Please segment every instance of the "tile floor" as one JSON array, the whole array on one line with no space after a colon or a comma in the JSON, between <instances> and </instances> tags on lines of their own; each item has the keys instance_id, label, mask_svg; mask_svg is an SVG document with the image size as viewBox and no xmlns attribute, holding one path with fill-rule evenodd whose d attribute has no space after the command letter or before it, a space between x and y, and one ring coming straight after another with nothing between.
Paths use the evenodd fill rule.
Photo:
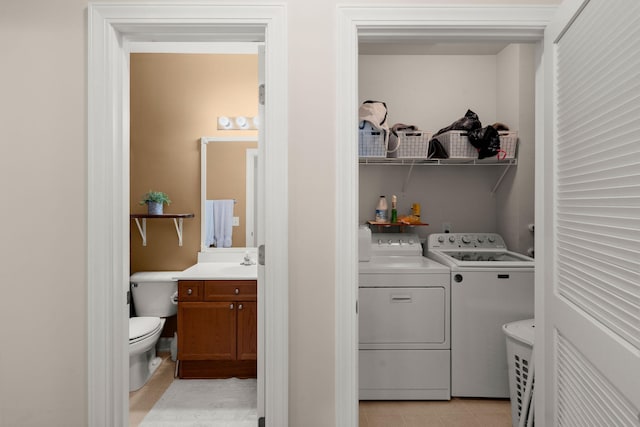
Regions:
<instances>
[{"instance_id":1,"label":"tile floor","mask_svg":"<svg viewBox=\"0 0 640 427\"><path fill-rule=\"evenodd\" d=\"M359 407L359 427L511 427L511 420L510 403L508 399L501 400L485 399L468 399L454 398L450 401L361 401Z\"/></svg>"},{"instance_id":2,"label":"tile floor","mask_svg":"<svg viewBox=\"0 0 640 427\"><path fill-rule=\"evenodd\" d=\"M361 401L359 407L359 427L511 427L510 403L508 399L501 400L483 399L454 398L450 401ZM151 379L143 388L129 394L130 413L129 418L130 427L137 427L171 383L173 379L175 364L171 359L169 353L158 353L163 358L163 362Z\"/></svg>"},{"instance_id":3,"label":"tile floor","mask_svg":"<svg viewBox=\"0 0 640 427\"><path fill-rule=\"evenodd\" d=\"M170 357L170 353L158 353L157 355L163 358L163 361L149 381L140 389L129 394L129 427L137 427L141 423L143 419L161 397L174 379L175 364Z\"/></svg>"}]
</instances>

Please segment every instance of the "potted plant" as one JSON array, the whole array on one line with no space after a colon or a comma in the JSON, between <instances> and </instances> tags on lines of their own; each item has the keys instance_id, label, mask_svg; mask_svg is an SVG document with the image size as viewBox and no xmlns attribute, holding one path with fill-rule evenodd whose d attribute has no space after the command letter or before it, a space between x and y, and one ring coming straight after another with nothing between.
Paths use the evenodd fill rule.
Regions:
<instances>
[{"instance_id":1,"label":"potted plant","mask_svg":"<svg viewBox=\"0 0 640 427\"><path fill-rule=\"evenodd\" d=\"M163 215L163 205L165 204L169 205L171 201L166 193L159 191L151 191L151 190L145 194L140 202L141 205L147 204L148 208L148 215Z\"/></svg>"}]
</instances>

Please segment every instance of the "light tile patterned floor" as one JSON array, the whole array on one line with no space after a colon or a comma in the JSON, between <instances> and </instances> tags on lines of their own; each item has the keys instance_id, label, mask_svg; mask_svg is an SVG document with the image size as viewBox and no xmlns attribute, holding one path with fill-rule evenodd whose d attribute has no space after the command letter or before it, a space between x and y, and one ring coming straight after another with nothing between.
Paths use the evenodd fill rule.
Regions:
<instances>
[{"instance_id":1,"label":"light tile patterned floor","mask_svg":"<svg viewBox=\"0 0 640 427\"><path fill-rule=\"evenodd\" d=\"M508 399L502 400L482 399L454 398L450 401L361 401L359 407L360 427L511 427L510 403ZM129 398L130 410L129 419L130 427L137 427L172 382L176 363L170 360L169 354L158 354L165 359L151 379L142 389L130 393Z\"/></svg>"},{"instance_id":2,"label":"light tile patterned floor","mask_svg":"<svg viewBox=\"0 0 640 427\"><path fill-rule=\"evenodd\" d=\"M361 401L359 407L360 427L511 427L510 400L476 399L468 399L454 398L450 401Z\"/></svg>"},{"instance_id":3,"label":"light tile patterned floor","mask_svg":"<svg viewBox=\"0 0 640 427\"><path fill-rule=\"evenodd\" d=\"M162 357L163 361L149 381L140 389L129 394L129 427L136 427L140 424L145 416L164 393L172 382L174 378L175 364L171 359L169 353L158 353L158 356Z\"/></svg>"}]
</instances>

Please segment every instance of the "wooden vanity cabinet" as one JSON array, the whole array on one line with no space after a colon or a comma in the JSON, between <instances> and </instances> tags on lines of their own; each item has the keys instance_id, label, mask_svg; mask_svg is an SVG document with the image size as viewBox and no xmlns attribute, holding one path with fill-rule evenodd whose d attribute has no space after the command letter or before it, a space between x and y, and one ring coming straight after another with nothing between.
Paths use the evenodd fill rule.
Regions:
<instances>
[{"instance_id":1,"label":"wooden vanity cabinet","mask_svg":"<svg viewBox=\"0 0 640 427\"><path fill-rule=\"evenodd\" d=\"M178 357L179 363L178 374L180 378L226 378L230 377L249 378L257 376L257 285L255 280L226 281L224 280L198 281L187 280L178 282Z\"/></svg>"}]
</instances>

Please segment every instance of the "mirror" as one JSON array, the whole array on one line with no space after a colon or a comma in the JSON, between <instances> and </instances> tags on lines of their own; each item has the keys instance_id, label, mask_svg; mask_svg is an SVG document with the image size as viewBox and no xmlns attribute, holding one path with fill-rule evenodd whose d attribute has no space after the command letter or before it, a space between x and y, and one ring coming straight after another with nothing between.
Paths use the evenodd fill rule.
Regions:
<instances>
[{"instance_id":1,"label":"mirror","mask_svg":"<svg viewBox=\"0 0 640 427\"><path fill-rule=\"evenodd\" d=\"M209 251L220 248L232 248L255 247L255 237L257 233L256 215L257 179L258 137L246 136L248 137L201 137L201 219L201 251Z\"/></svg>"}]
</instances>

